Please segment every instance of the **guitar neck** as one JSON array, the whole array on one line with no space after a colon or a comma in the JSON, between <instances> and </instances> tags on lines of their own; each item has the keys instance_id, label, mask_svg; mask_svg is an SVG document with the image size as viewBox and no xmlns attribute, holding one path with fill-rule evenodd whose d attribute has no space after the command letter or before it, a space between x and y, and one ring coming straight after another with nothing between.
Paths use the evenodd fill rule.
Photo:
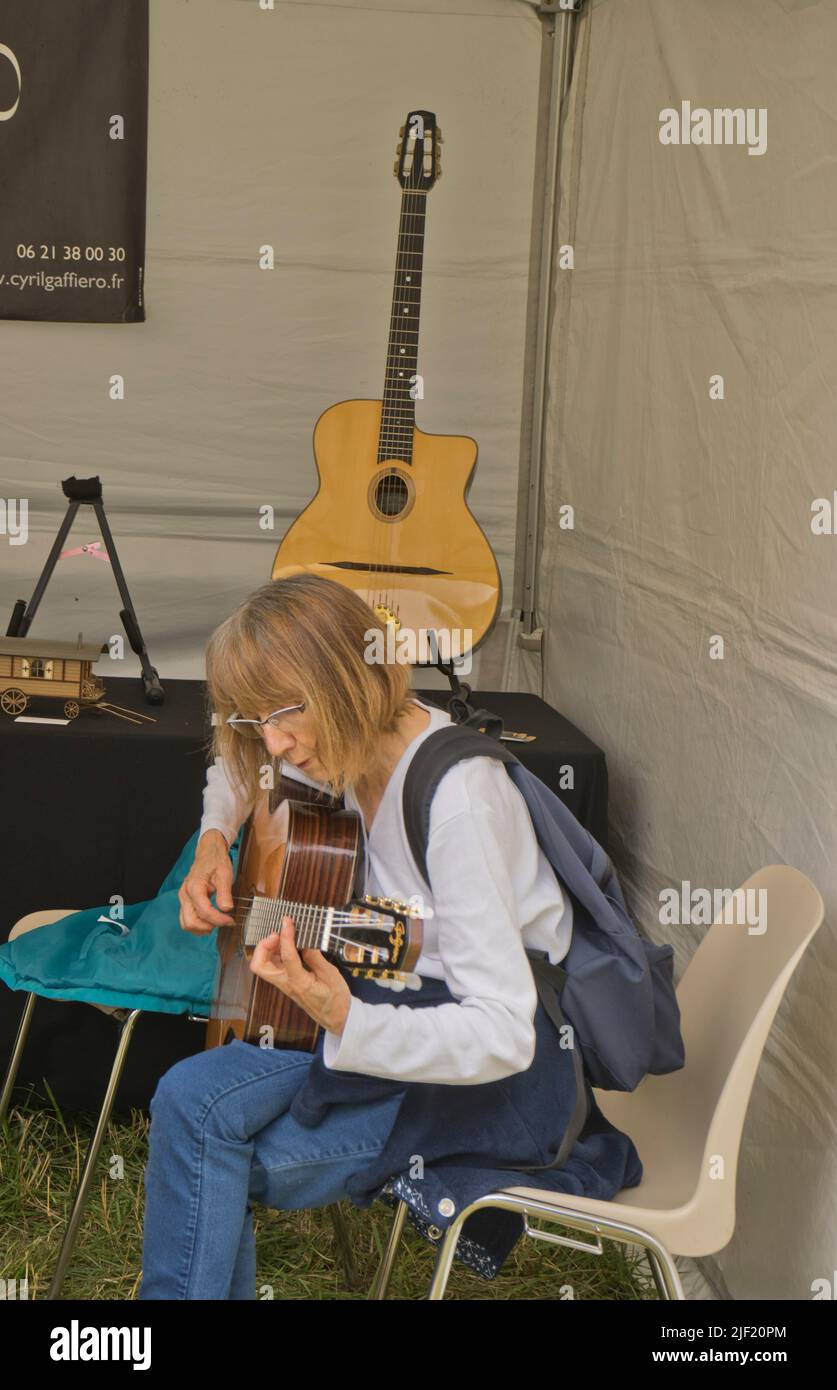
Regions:
<instances>
[{"instance_id":1,"label":"guitar neck","mask_svg":"<svg viewBox=\"0 0 837 1390\"><path fill-rule=\"evenodd\" d=\"M403 188L399 229L378 452L378 463L397 458L408 464L412 461L413 431L415 424L415 403L427 192L423 189Z\"/></svg>"},{"instance_id":2,"label":"guitar neck","mask_svg":"<svg viewBox=\"0 0 837 1390\"><path fill-rule=\"evenodd\" d=\"M283 917L287 915L293 919L296 928L295 941L297 949L317 949L324 950L331 935L349 915L342 910L288 900L255 896L246 904L243 925L243 937L245 946L254 946L262 939L281 929Z\"/></svg>"},{"instance_id":3,"label":"guitar neck","mask_svg":"<svg viewBox=\"0 0 837 1390\"><path fill-rule=\"evenodd\" d=\"M333 956L341 955L341 947L346 940L345 928L357 927L357 918L346 908L330 907L254 895L246 905L241 925L243 946L255 948L258 942L281 929L283 917L287 915L293 919L295 927L295 945L297 950L314 949ZM354 952L353 963L370 966L386 964L392 957L391 944L387 938L387 932L382 931L383 940L378 945L353 939L348 942L350 951Z\"/></svg>"}]
</instances>

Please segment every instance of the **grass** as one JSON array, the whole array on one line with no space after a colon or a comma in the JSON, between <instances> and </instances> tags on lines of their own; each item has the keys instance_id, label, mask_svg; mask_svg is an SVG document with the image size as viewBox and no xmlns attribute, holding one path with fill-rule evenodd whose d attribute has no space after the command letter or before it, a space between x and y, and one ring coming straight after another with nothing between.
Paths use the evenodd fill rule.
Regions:
<instances>
[{"instance_id":1,"label":"grass","mask_svg":"<svg viewBox=\"0 0 837 1390\"><path fill-rule=\"evenodd\" d=\"M2 1280L27 1278L29 1299L45 1298L95 1120L92 1115L64 1116L52 1096L52 1111L28 1103L11 1107L0 1135L0 1276ZM137 1297L140 1282L144 1197L143 1172L146 1159L149 1121L144 1112L133 1110L129 1120L113 1119L105 1136L87 1206L61 1293L63 1299L130 1301ZM368 1294L392 1224L392 1208L382 1201L363 1211L346 1200L341 1206L359 1277L357 1289L348 1288L328 1209L280 1212L255 1206L259 1297L287 1300L364 1300ZM538 1300L567 1298L570 1288L575 1299L627 1301L657 1297L648 1267L639 1250L606 1242L601 1256L547 1246L536 1240L521 1240L494 1281L484 1281L455 1261L445 1297L462 1300ZM436 1251L406 1222L388 1297L420 1300L426 1292L433 1270Z\"/></svg>"}]
</instances>

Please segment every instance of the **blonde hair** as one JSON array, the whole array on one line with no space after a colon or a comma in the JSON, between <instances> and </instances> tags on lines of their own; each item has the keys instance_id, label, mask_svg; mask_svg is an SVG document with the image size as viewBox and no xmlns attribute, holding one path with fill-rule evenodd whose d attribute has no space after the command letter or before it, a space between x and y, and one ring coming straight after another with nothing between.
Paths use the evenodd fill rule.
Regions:
<instances>
[{"instance_id":1,"label":"blonde hair","mask_svg":"<svg viewBox=\"0 0 837 1390\"><path fill-rule=\"evenodd\" d=\"M258 718L278 708L304 702L316 729L317 757L327 774L331 792L337 797L366 770L380 736L396 731L399 718L410 709L411 670L404 662L364 659L374 640L386 652L386 626L353 590L332 580L305 572L266 583L252 593L212 634L206 652L207 695L210 711L218 716L211 740L210 756L223 758L230 782L237 781L251 804L259 794L261 771L271 758L263 739L244 738L225 722L230 715Z\"/></svg>"}]
</instances>

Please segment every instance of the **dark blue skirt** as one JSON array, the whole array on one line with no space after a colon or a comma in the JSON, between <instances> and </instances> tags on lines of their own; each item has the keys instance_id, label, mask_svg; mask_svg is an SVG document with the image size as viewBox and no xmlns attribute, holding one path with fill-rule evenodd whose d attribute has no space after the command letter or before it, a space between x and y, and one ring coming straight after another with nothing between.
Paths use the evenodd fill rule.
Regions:
<instances>
[{"instance_id":1,"label":"dark blue skirt","mask_svg":"<svg viewBox=\"0 0 837 1390\"><path fill-rule=\"evenodd\" d=\"M430 1241L436 1243L455 1216L475 1199L502 1188L524 1186L608 1200L642 1180L642 1166L633 1142L602 1116L588 1083L588 1118L565 1163L560 1168L521 1173L523 1166L549 1164L557 1155L577 1098L573 1058L539 1000L535 1016L536 1044L534 1060L527 1070L493 1082L470 1085L403 1082L356 1073L332 1071L322 1062L323 1032L307 1077L291 1106L291 1113L300 1124L314 1128L334 1104L361 1103L403 1092L403 1099L387 1143L379 1155L355 1173L346 1187L353 1204L366 1208L381 1194L391 1201L400 1198L408 1203L411 1223ZM493 1279L522 1233L523 1217L513 1212L486 1210L474 1213L463 1225L456 1256L485 1278ZM372 981L347 977L351 992L365 1002L428 1007L455 1000L444 981L424 977L421 990L386 994Z\"/></svg>"}]
</instances>

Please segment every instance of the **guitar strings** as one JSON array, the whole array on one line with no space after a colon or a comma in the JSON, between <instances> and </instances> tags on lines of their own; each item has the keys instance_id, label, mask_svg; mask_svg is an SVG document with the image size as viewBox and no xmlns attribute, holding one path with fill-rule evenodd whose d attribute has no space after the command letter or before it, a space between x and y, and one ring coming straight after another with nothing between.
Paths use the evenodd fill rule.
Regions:
<instances>
[{"instance_id":1,"label":"guitar strings","mask_svg":"<svg viewBox=\"0 0 837 1390\"><path fill-rule=\"evenodd\" d=\"M330 908L326 905L303 902L295 900L276 899L256 894L254 895L233 895L233 901L240 905L257 909L270 906L283 909L284 914L291 915L295 912L301 913L325 915L330 910L333 914L333 918L337 918L358 923L358 917L356 913L348 909L336 907ZM383 925L380 929L391 929Z\"/></svg>"},{"instance_id":2,"label":"guitar strings","mask_svg":"<svg viewBox=\"0 0 837 1390\"><path fill-rule=\"evenodd\" d=\"M349 948L352 954L341 953L343 961L348 964L359 964L368 959L372 964L379 963L389 966L394 954L389 945L377 945L371 942L363 942L337 931L332 931L329 938L329 946L332 947L335 943ZM272 933L265 924L252 932L245 929L245 944L249 947L253 947ZM297 950L322 949L313 942L298 940Z\"/></svg>"},{"instance_id":3,"label":"guitar strings","mask_svg":"<svg viewBox=\"0 0 837 1390\"><path fill-rule=\"evenodd\" d=\"M421 277L408 289L405 276L417 274L414 261L422 262L425 206L423 192L407 187L403 192L396 279L393 296L390 331L391 354L387 363L389 391L389 411L382 423L381 442L384 453L399 459L403 453L406 462L412 462L412 420L404 421L405 393L417 366L417 314L407 326L403 309L416 308L420 305ZM386 514L392 514L397 485L395 476L391 470L384 481L384 499ZM399 385L398 373L403 351L407 385ZM393 591L387 593L387 606L398 618Z\"/></svg>"},{"instance_id":4,"label":"guitar strings","mask_svg":"<svg viewBox=\"0 0 837 1390\"><path fill-rule=\"evenodd\" d=\"M402 196L389 340L392 351L388 352L378 452L386 457L399 457L403 451L412 463L413 421L399 421L398 412L404 407L403 387L397 395L397 364L411 347L414 359L413 375L417 366L418 334L418 315L411 320L408 334L406 320L410 315L402 311L420 306L422 279L422 269L418 275L418 282L407 291L404 276L416 274L415 268L405 260L407 256L417 257L422 268L426 207L426 191L405 186ZM397 617L394 598L394 579L379 588L379 600ZM394 476L390 469L383 483L384 514L389 515L389 504L396 491ZM423 175L424 141L414 140L412 174ZM418 251L410 244L412 237L419 241ZM410 443L402 449L408 429ZM385 551L386 541L381 540L381 549ZM379 565L383 575L384 561Z\"/></svg>"},{"instance_id":5,"label":"guitar strings","mask_svg":"<svg viewBox=\"0 0 837 1390\"><path fill-rule=\"evenodd\" d=\"M345 909L337 908L330 909L324 905L303 903L281 899L263 898L257 895L253 897L236 897L233 901L251 911L260 912L264 915L300 917L306 927L319 924L325 926L326 915L330 910L332 914L331 920L363 927L370 930L392 931L391 924L374 922L367 923L359 919L357 914Z\"/></svg>"},{"instance_id":6,"label":"guitar strings","mask_svg":"<svg viewBox=\"0 0 837 1390\"><path fill-rule=\"evenodd\" d=\"M297 949L317 949L316 945L326 924L325 916L329 909L316 905L255 897L234 897L233 902L245 907L244 921L239 923L250 946L278 930L283 916L288 915L295 919ZM391 952L385 947L361 941L346 935L336 928L359 925L357 915L335 907L330 920L329 941L347 945L365 955L391 957ZM364 931L379 932L388 938L391 931L391 924L364 923Z\"/></svg>"}]
</instances>

